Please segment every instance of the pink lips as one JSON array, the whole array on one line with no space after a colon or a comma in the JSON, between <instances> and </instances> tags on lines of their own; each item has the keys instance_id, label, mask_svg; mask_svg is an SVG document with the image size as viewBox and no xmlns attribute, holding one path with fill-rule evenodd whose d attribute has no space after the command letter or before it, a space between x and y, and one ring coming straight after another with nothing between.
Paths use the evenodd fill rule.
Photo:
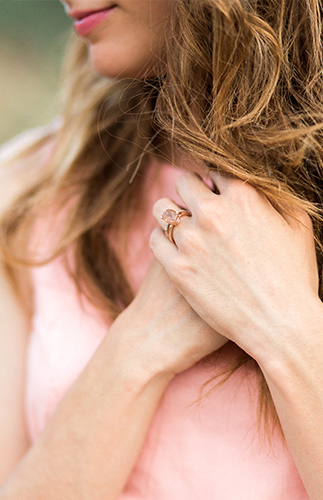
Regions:
<instances>
[{"instance_id":1,"label":"pink lips","mask_svg":"<svg viewBox=\"0 0 323 500\"><path fill-rule=\"evenodd\" d=\"M80 36L85 36L91 31L99 24L107 18L114 9L115 5L105 10L94 12L75 13L70 16L77 20L74 23L75 29Z\"/></svg>"}]
</instances>

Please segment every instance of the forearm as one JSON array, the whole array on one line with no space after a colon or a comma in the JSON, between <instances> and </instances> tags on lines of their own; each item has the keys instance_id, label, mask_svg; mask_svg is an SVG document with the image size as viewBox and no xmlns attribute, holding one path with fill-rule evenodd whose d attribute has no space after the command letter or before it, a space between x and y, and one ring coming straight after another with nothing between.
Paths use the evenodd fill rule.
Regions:
<instances>
[{"instance_id":1,"label":"forearm","mask_svg":"<svg viewBox=\"0 0 323 500\"><path fill-rule=\"evenodd\" d=\"M112 500L117 499L124 487L141 448L148 428L159 401L172 376L167 374L152 376L144 369L139 369L130 358L127 362L120 362L120 356L111 354L111 346L108 341L102 343L87 367L61 403L41 436L3 486L0 493L0 500L36 500L40 499L75 500L87 499L96 500Z\"/></svg>"},{"instance_id":2,"label":"forearm","mask_svg":"<svg viewBox=\"0 0 323 500\"><path fill-rule=\"evenodd\" d=\"M298 335L298 324L291 333L300 341L294 343L292 348L284 348L275 356L273 355L261 364L265 376L272 395L288 446L311 500L321 500L323 488L323 362L323 315L320 321L318 316L302 330L306 332L306 338L304 342L304 335Z\"/></svg>"}]
</instances>

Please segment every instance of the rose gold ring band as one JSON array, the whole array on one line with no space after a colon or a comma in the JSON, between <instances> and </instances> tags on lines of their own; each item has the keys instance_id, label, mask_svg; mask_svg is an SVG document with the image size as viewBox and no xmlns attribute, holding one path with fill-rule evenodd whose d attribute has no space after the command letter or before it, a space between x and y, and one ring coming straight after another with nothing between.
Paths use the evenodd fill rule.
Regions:
<instances>
[{"instance_id":1,"label":"rose gold ring band","mask_svg":"<svg viewBox=\"0 0 323 500\"><path fill-rule=\"evenodd\" d=\"M186 216L191 216L191 214L188 210L182 209L184 210L176 211L168 208L162 213L161 218L166 222L165 231L164 229L165 235L172 243L176 245L176 244L173 237L173 231L174 227L180 223L181 217Z\"/></svg>"}]
</instances>

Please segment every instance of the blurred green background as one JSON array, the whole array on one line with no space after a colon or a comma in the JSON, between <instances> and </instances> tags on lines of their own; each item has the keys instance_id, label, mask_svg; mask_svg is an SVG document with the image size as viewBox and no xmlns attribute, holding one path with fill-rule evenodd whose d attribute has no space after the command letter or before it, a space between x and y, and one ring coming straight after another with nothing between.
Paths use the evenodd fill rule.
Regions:
<instances>
[{"instance_id":1,"label":"blurred green background","mask_svg":"<svg viewBox=\"0 0 323 500\"><path fill-rule=\"evenodd\" d=\"M0 111L1 115L0 126L0 144L27 128L38 126L48 123L53 117L57 116L57 94L59 83L61 65L65 48L71 29L72 23L66 15L63 7L59 0L0 0Z\"/></svg>"}]
</instances>

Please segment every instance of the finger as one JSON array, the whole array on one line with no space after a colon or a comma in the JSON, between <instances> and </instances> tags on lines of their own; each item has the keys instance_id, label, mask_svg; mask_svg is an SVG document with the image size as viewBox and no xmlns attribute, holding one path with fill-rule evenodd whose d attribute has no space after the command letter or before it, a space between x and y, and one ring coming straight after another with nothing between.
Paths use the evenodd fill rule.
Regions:
<instances>
[{"instance_id":1,"label":"finger","mask_svg":"<svg viewBox=\"0 0 323 500\"><path fill-rule=\"evenodd\" d=\"M179 222L172 224L169 218L176 214L171 214L167 213L169 210L177 212L182 210L184 208L178 206L174 201L168 198L164 198L157 201L154 206L153 210L154 216L162 229L164 230L165 235L171 242L177 246L178 241L180 238L181 232L176 228L182 223L182 219L187 218L185 215L181 215ZM174 232L176 232L176 237L175 239ZM168 225L169 229L165 230Z\"/></svg>"},{"instance_id":2,"label":"finger","mask_svg":"<svg viewBox=\"0 0 323 500\"><path fill-rule=\"evenodd\" d=\"M177 250L176 246L167 239L164 234L161 228L155 228L152 233L149 241L150 247L154 255L157 260L164 268L168 275L170 273L171 267L173 260L177 254Z\"/></svg>"},{"instance_id":3,"label":"finger","mask_svg":"<svg viewBox=\"0 0 323 500\"><path fill-rule=\"evenodd\" d=\"M176 190L178 194L183 201L183 204L188 207L188 210L193 214L202 199L213 197L215 198L216 196L208 186L204 182L200 177L195 174L186 172L178 178L176 182Z\"/></svg>"}]
</instances>

